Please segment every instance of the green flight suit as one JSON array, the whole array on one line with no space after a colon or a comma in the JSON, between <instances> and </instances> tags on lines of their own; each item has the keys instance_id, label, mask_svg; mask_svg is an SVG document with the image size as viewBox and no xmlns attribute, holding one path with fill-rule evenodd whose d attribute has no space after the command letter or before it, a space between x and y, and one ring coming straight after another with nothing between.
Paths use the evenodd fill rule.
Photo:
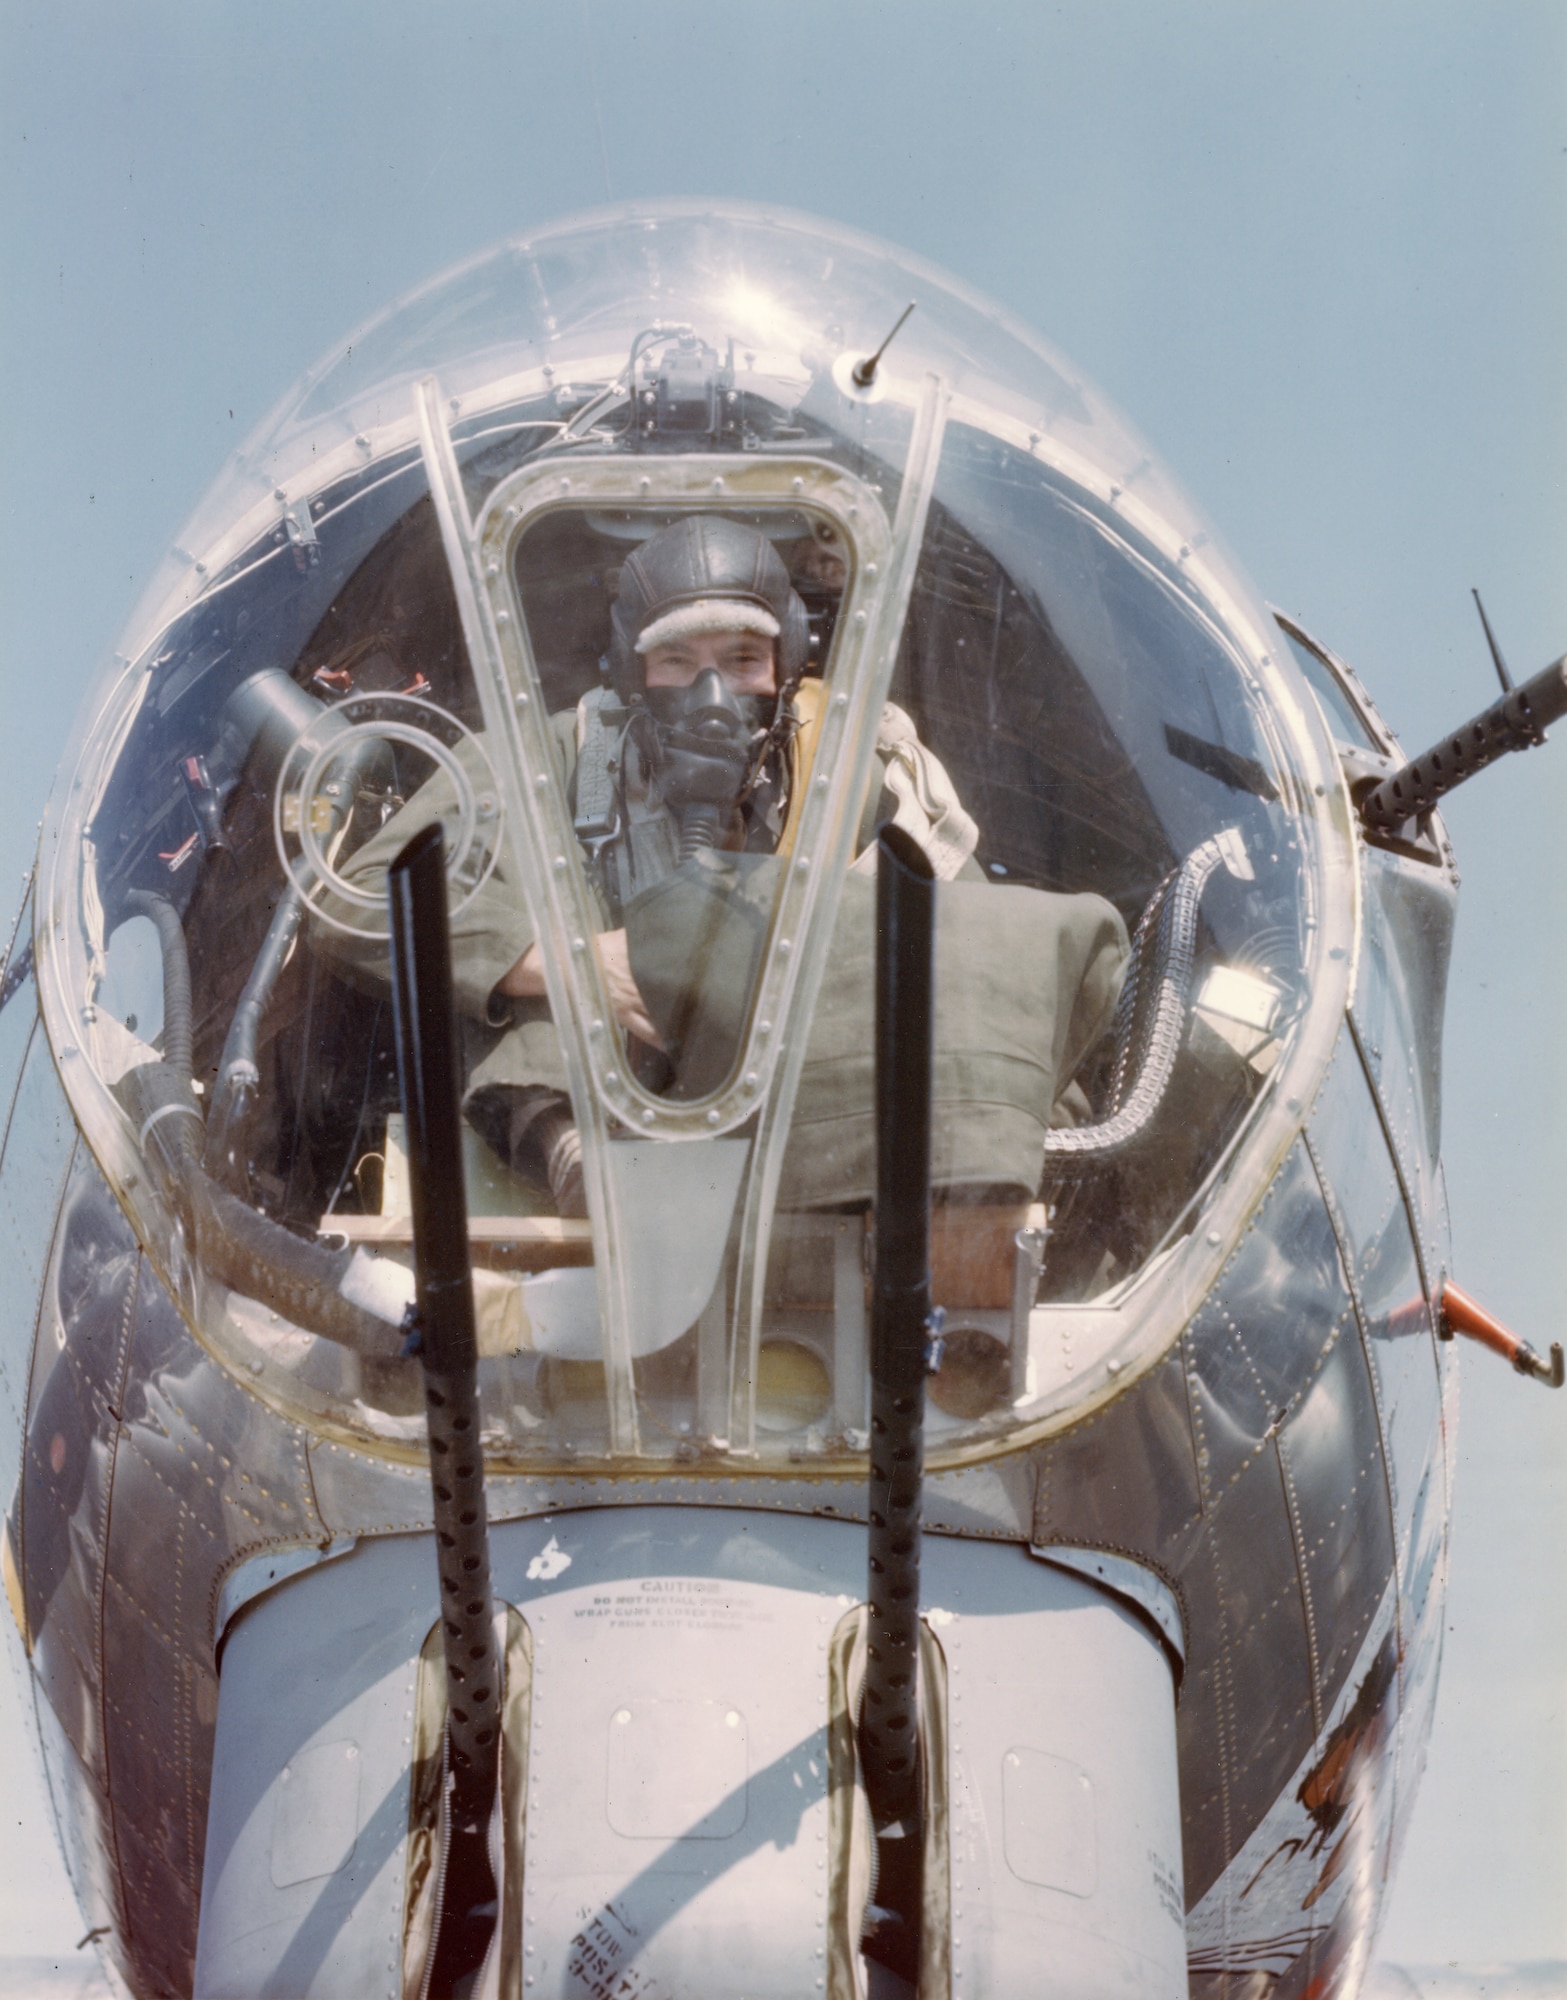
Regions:
<instances>
[{"instance_id":1,"label":"green flight suit","mask_svg":"<svg viewBox=\"0 0 1567 2000\"><path fill-rule=\"evenodd\" d=\"M1033 1194L1041 1178L1045 1132L1086 1109L1071 1079L1111 1020L1127 956L1126 930L1112 905L1098 897L991 884L971 861L959 879L938 883L932 1168L937 1187L984 1186ZM783 862L774 855L710 850L676 869L627 905L625 923L631 970L674 1065L671 1097L698 1098L722 1083L737 1055ZM822 988L808 1038L778 1201L786 1209L869 1201L874 1185L873 1053L874 877L852 872L844 882ZM488 879L451 924L455 1003L467 1026L465 1111L493 1143L505 1147L497 1107L521 1091L566 1090L565 1069L546 1001L499 997L495 987L534 940L505 849ZM440 773L344 866L356 887L374 888L402 844L436 817L452 820L457 800L450 779ZM386 947L316 926L315 943L359 982L385 990ZM574 764L574 717L552 718L567 780ZM869 841L878 816L874 798L861 825L859 846ZM476 791L490 782L467 755Z\"/></svg>"}]
</instances>

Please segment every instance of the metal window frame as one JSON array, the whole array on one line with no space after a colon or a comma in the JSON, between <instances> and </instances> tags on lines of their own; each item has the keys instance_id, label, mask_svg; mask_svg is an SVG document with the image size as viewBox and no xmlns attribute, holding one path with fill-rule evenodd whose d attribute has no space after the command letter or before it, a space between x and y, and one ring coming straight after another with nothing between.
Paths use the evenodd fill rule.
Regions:
<instances>
[{"instance_id":1,"label":"metal window frame","mask_svg":"<svg viewBox=\"0 0 1567 2000\"><path fill-rule=\"evenodd\" d=\"M741 1212L727 1451L744 1455L755 1451L754 1381L773 1208L806 1040L871 767L877 726L898 651L938 467L948 398L941 376L929 374L915 408L895 518L891 525L873 488L840 466L809 455L614 453L530 462L501 482L473 520L437 381L426 377L415 393L421 445L496 772L581 1134L588 1204L604 1254L595 1257L612 1455L640 1455L630 1328L634 1301L624 1259L613 1254L622 1234L614 1150L626 1138L700 1145L749 1126L754 1135ZM824 710L811 776L759 973L741 1058L727 1083L706 1098L675 1105L648 1092L631 1076L596 952L597 910L561 786L543 692L515 582L513 556L524 533L551 511L616 508L665 513L776 508L827 518L850 553L850 576L824 681Z\"/></svg>"}]
</instances>

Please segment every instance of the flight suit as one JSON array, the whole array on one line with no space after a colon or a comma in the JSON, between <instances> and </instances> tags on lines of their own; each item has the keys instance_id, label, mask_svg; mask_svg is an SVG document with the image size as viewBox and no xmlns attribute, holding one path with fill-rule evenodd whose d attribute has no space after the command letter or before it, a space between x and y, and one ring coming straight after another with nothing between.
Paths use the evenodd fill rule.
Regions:
<instances>
[{"instance_id":1,"label":"flight suit","mask_svg":"<svg viewBox=\"0 0 1567 2000\"><path fill-rule=\"evenodd\" d=\"M976 835L961 810L923 842L948 878L937 885L932 1174L937 1189L988 1188L1032 1196L1041 1178L1045 1132L1087 1113L1074 1073L1110 1024L1126 961L1127 935L1117 911L1101 897L992 884L969 857ZM802 1070L779 1194L784 1209L866 1203L874 1188L873 1035L875 888L870 845L876 826L895 815L919 835L921 792L927 820L947 780L927 751L914 755L912 723L890 703L877 742L882 785L874 785L856 843L859 858L845 880ZM738 1054L784 861L778 855L710 849L681 865L631 901L623 914L632 974L667 1047L658 1085L670 1098L695 1099L720 1086ZM504 846L490 875L450 921L454 1000L465 1037L465 1114L499 1152L507 1151L508 1107L522 1092L565 1091L566 1072L546 1000L503 997L497 985L533 942L532 926ZM451 824L458 805L450 777L438 772L342 869L357 888L374 888L403 844L438 816ZM316 925L315 945L362 985L385 991L386 945ZM569 796L575 762L577 720L570 712L551 718ZM457 752L476 793L489 789L492 778L467 746Z\"/></svg>"}]
</instances>

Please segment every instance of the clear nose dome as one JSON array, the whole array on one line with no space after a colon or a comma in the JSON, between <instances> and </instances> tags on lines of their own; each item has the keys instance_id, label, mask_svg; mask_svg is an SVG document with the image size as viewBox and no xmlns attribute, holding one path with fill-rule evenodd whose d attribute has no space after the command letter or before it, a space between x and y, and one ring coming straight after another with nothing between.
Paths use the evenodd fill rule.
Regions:
<instances>
[{"instance_id":1,"label":"clear nose dome","mask_svg":"<svg viewBox=\"0 0 1567 2000\"><path fill-rule=\"evenodd\" d=\"M1320 1079L1346 985L1353 898L1346 802L1318 712L1264 615L1147 448L1059 356L955 282L878 243L790 215L679 205L571 221L440 278L335 349L222 475L138 612L122 665L95 692L51 810L38 943L46 1016L82 1126L199 1335L258 1394L374 1448L399 1449L422 1428L421 1390L397 1323L411 1291L407 1173L391 1036L385 868L414 831L444 830L488 1449L496 1463L824 1471L863 1452L867 1417L865 1266L874 1160L870 1089L875 831L894 821L922 848L938 880L933 1280L948 1321L928 1432L934 1460L990 1456L1069 1419L1158 1357L1238 1235Z\"/></svg>"}]
</instances>

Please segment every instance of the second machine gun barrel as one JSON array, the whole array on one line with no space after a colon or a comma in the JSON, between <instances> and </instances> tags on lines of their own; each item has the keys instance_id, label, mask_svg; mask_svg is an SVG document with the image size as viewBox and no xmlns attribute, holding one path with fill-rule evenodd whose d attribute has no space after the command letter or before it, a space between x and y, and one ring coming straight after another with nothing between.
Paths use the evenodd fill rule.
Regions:
<instances>
[{"instance_id":1,"label":"second machine gun barrel","mask_svg":"<svg viewBox=\"0 0 1567 2000\"><path fill-rule=\"evenodd\" d=\"M1440 798L1502 755L1543 743L1547 726L1567 713L1567 658L1566 654L1530 680L1505 692L1497 701L1436 744L1370 788L1359 800L1359 816L1369 832L1391 836L1407 821L1430 812Z\"/></svg>"}]
</instances>

